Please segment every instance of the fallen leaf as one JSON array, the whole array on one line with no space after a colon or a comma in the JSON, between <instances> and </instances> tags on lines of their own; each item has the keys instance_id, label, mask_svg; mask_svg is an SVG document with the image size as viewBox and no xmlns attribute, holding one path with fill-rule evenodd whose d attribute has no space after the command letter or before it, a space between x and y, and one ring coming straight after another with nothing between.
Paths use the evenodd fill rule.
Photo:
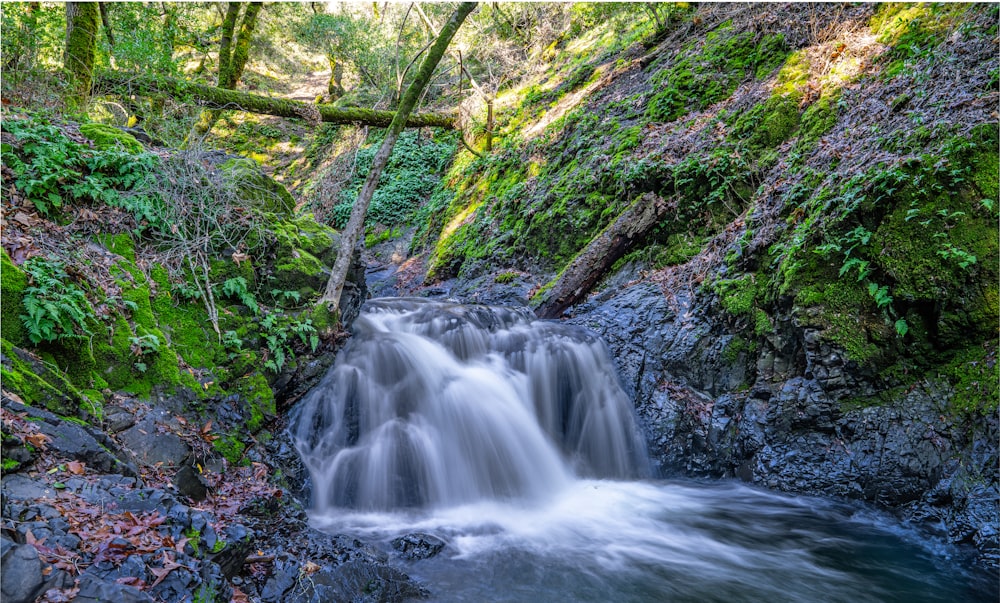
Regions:
<instances>
[{"instance_id":1,"label":"fallen leaf","mask_svg":"<svg viewBox=\"0 0 1000 603\"><path fill-rule=\"evenodd\" d=\"M85 466L82 462L74 460L67 463L66 467L69 472L75 475L82 475L85 471Z\"/></svg>"},{"instance_id":2,"label":"fallen leaf","mask_svg":"<svg viewBox=\"0 0 1000 603\"><path fill-rule=\"evenodd\" d=\"M33 433L25 436L25 442L33 446L42 450L46 450L47 444L50 440L49 436L42 433Z\"/></svg>"}]
</instances>

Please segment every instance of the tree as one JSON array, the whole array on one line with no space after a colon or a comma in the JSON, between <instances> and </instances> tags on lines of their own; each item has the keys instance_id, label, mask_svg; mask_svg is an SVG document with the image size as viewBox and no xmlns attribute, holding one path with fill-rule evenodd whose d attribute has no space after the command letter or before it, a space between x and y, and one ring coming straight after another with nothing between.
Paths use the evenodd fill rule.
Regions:
<instances>
[{"instance_id":1,"label":"tree","mask_svg":"<svg viewBox=\"0 0 1000 603\"><path fill-rule=\"evenodd\" d=\"M263 5L261 2L252 2L247 4L235 41L234 35L242 4L237 2L228 3L226 15L223 20L219 54L219 66L217 80L218 87L229 90L234 90L242 75L249 57L250 40L256 27L257 18ZM201 114L184 144L188 147L193 137L202 138L208 133L218 120L220 113L220 109L206 109Z\"/></svg>"},{"instance_id":2,"label":"tree","mask_svg":"<svg viewBox=\"0 0 1000 603\"><path fill-rule=\"evenodd\" d=\"M99 17L99 11L97 3L75 2L66 2L66 40L64 56L64 66L67 71L70 84L69 104L79 106L85 101L92 87Z\"/></svg>"},{"instance_id":3,"label":"tree","mask_svg":"<svg viewBox=\"0 0 1000 603\"><path fill-rule=\"evenodd\" d=\"M405 92L380 148L374 158L373 163L353 208L347 225L341 235L339 251L324 293L317 304L325 304L330 312L337 311L353 251L363 231L365 217L380 176L392 152L393 147L419 97L429 82L438 63L445 53L450 42L464 20L476 7L476 2L464 2L456 9L442 29L424 59L413 81Z\"/></svg>"}]
</instances>

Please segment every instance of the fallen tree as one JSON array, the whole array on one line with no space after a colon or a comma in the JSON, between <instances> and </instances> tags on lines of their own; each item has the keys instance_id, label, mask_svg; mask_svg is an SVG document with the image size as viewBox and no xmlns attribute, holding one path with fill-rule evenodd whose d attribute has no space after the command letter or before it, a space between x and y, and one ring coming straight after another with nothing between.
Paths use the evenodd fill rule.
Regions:
<instances>
[{"instance_id":1,"label":"fallen tree","mask_svg":"<svg viewBox=\"0 0 1000 603\"><path fill-rule=\"evenodd\" d=\"M339 107L328 104L313 104L290 99L268 97L180 80L175 78L153 77L118 72L100 74L95 83L100 91L127 94L165 94L178 99L191 99L208 108L236 110L288 118L299 118L314 122L324 122L342 124L357 123L378 127L389 127L396 112L375 110L356 107ZM455 128L455 120L453 116L435 113L409 114L404 127L439 127L451 129Z\"/></svg>"},{"instance_id":2,"label":"fallen tree","mask_svg":"<svg viewBox=\"0 0 1000 603\"><path fill-rule=\"evenodd\" d=\"M638 242L647 236L666 214L672 205L653 193L646 193L639 198L610 225L590 242L553 281L534 312L541 318L559 318L567 308L581 300L598 282L605 273Z\"/></svg>"}]
</instances>

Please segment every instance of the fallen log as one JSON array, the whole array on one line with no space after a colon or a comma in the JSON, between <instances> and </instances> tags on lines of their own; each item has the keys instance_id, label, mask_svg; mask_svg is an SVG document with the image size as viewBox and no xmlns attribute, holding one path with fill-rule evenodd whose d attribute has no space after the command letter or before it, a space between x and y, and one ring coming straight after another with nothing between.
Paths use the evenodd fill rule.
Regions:
<instances>
[{"instance_id":1,"label":"fallen log","mask_svg":"<svg viewBox=\"0 0 1000 603\"><path fill-rule=\"evenodd\" d=\"M653 193L645 193L588 244L553 281L534 312L540 318L559 318L567 308L581 300L598 282L605 273L638 242L645 238L671 208L671 204Z\"/></svg>"},{"instance_id":2,"label":"fallen log","mask_svg":"<svg viewBox=\"0 0 1000 603\"><path fill-rule=\"evenodd\" d=\"M190 82L174 78L157 77L120 73L103 73L96 78L95 91L111 91L127 94L164 94L179 99L189 98L208 108L235 110L288 118L299 118L309 121L342 124L356 123L378 127L388 127L396 112L375 110L356 107L339 107L329 104L315 104L289 99L263 96ZM455 129L455 118L449 115L433 113L410 114L404 127L437 127Z\"/></svg>"}]
</instances>

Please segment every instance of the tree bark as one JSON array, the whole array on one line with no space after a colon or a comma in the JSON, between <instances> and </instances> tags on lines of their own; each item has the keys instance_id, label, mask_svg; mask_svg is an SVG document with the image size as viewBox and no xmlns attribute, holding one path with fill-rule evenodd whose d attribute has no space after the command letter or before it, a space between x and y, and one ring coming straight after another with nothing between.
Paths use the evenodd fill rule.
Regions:
<instances>
[{"instance_id":1,"label":"tree bark","mask_svg":"<svg viewBox=\"0 0 1000 603\"><path fill-rule=\"evenodd\" d=\"M444 26L422 63L414 79L401 99L399 107L386 133L385 139L375 157L362 189L355 202L347 225L341 235L339 251L324 293L318 303L325 304L330 312L338 311L340 300L353 251L363 232L366 213L380 176L391 154L394 145L421 93L429 82L437 65L444 54L451 40L467 16L477 5L473 2L464 2L455 11Z\"/></svg>"},{"instance_id":2,"label":"tree bark","mask_svg":"<svg viewBox=\"0 0 1000 603\"><path fill-rule=\"evenodd\" d=\"M233 34L240 7L239 3L230 3L223 25L222 39L220 43L218 83L219 88L234 90L242 76L249 57L250 41L256 25L256 21L262 7L262 2L251 2L247 6L234 41ZM188 145L192 138L202 138L208 133L219 119L220 110L211 108L203 111L184 144Z\"/></svg>"},{"instance_id":3,"label":"tree bark","mask_svg":"<svg viewBox=\"0 0 1000 603\"><path fill-rule=\"evenodd\" d=\"M550 288L535 312L539 318L559 318L568 307L581 300L597 283L606 272L638 242L647 236L672 206L658 196L647 192L637 200L610 225L589 243L552 282Z\"/></svg>"},{"instance_id":4,"label":"tree bark","mask_svg":"<svg viewBox=\"0 0 1000 603\"><path fill-rule=\"evenodd\" d=\"M244 111L287 118L299 118L311 121L344 124L361 124L378 127L388 127L398 112L372 110L361 108L343 108L328 104L314 104L288 99L267 97L188 82L172 78L147 76L117 72L104 74L97 78L97 86L103 89L115 90L123 94L166 94L180 100L190 98L209 108ZM450 129L455 127L455 118L445 114L425 113L408 115L404 127L440 127Z\"/></svg>"},{"instance_id":5,"label":"tree bark","mask_svg":"<svg viewBox=\"0 0 1000 603\"><path fill-rule=\"evenodd\" d=\"M67 2L66 9L67 30L64 57L64 66L68 73L71 91L67 99L71 105L82 105L89 95L92 85L99 17L99 11L96 3L76 2Z\"/></svg>"}]
</instances>

